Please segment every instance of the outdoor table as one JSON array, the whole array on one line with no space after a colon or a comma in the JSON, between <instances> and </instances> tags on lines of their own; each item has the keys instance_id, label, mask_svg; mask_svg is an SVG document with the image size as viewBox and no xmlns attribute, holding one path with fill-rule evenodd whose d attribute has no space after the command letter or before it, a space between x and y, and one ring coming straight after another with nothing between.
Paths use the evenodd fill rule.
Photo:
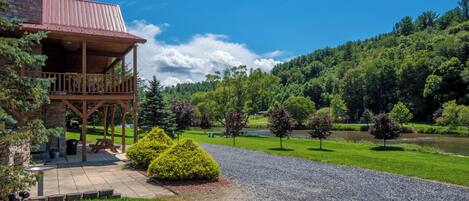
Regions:
<instances>
[{"instance_id":1,"label":"outdoor table","mask_svg":"<svg viewBox=\"0 0 469 201\"><path fill-rule=\"evenodd\" d=\"M38 173L39 177L38 185L38 189L37 191L38 197L44 195L44 172L55 168L55 166L35 166L27 168L27 170L34 173Z\"/></svg>"},{"instance_id":2,"label":"outdoor table","mask_svg":"<svg viewBox=\"0 0 469 201\"><path fill-rule=\"evenodd\" d=\"M96 144L92 146L92 151L96 153L100 151L98 150L105 149L109 149L113 152L116 153L118 152L117 149L118 146L115 146L111 139L97 139L97 143Z\"/></svg>"}]
</instances>

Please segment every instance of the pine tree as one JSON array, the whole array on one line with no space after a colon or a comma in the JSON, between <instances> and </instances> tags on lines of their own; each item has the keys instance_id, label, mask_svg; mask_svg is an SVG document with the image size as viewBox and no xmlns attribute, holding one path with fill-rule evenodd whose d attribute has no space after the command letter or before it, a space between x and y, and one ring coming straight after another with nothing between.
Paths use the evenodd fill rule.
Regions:
<instances>
[{"instance_id":1,"label":"pine tree","mask_svg":"<svg viewBox=\"0 0 469 201\"><path fill-rule=\"evenodd\" d=\"M460 0L458 3L459 6L462 12L462 16L464 20L468 20L469 18L469 0Z\"/></svg>"},{"instance_id":2,"label":"pine tree","mask_svg":"<svg viewBox=\"0 0 469 201\"><path fill-rule=\"evenodd\" d=\"M407 16L403 18L395 25L394 30L394 32L397 34L406 36L411 34L413 33L415 28L413 22L412 18L408 16Z\"/></svg>"},{"instance_id":3,"label":"pine tree","mask_svg":"<svg viewBox=\"0 0 469 201\"><path fill-rule=\"evenodd\" d=\"M177 137L176 136L176 133L175 133L177 129L176 114L172 112L168 105L165 105L163 109L163 116L162 121L160 126L167 134L173 138Z\"/></svg>"},{"instance_id":4,"label":"pine tree","mask_svg":"<svg viewBox=\"0 0 469 201\"><path fill-rule=\"evenodd\" d=\"M146 90L145 99L140 107L140 125L142 129L147 130L157 126L163 127L163 120L165 117L165 113L164 109L165 105L163 99L162 88L159 82L154 75L152 81L149 81L149 85Z\"/></svg>"},{"instance_id":5,"label":"pine tree","mask_svg":"<svg viewBox=\"0 0 469 201\"><path fill-rule=\"evenodd\" d=\"M40 55L33 55L33 49L39 45L41 40L47 35L43 32L36 33L25 33L21 37L15 38L0 37L0 61L1 65L0 72L0 120L4 126L0 131L0 151L4 152L8 146L29 143L34 145L46 142L49 135L59 133L61 129L46 129L41 120L32 118L28 113L37 110L42 105L49 102L47 89L50 83L49 79L38 79L25 76L23 72L40 70L46 60L46 56ZM7 164L9 163L1 160L0 166L0 200L5 200L8 195L15 192L26 190L35 182L34 176L30 175L25 169L23 164ZM16 19L8 19L4 16L0 16L0 32L11 31L19 31L20 20ZM0 12L2 13L11 9L6 0L0 0Z\"/></svg>"}]
</instances>

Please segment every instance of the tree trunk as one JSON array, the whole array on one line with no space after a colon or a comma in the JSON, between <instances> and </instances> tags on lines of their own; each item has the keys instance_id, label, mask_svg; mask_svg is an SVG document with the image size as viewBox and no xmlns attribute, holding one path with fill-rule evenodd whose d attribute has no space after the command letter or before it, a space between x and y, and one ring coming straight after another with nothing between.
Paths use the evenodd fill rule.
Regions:
<instances>
[{"instance_id":1,"label":"tree trunk","mask_svg":"<svg viewBox=\"0 0 469 201\"><path fill-rule=\"evenodd\" d=\"M283 146L282 137L280 137L280 142L281 150L283 150Z\"/></svg>"}]
</instances>

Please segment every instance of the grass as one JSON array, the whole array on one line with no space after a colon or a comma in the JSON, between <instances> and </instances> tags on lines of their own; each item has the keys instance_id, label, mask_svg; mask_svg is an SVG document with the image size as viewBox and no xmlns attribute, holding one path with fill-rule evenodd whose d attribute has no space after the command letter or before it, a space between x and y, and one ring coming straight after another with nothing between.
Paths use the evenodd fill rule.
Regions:
<instances>
[{"instance_id":1,"label":"grass","mask_svg":"<svg viewBox=\"0 0 469 201\"><path fill-rule=\"evenodd\" d=\"M409 123L404 125L415 129L418 133L438 134L455 134L465 136L469 136L469 129L468 127L456 126L455 127L443 126L431 125L423 123Z\"/></svg>"},{"instance_id":2,"label":"grass","mask_svg":"<svg viewBox=\"0 0 469 201\"><path fill-rule=\"evenodd\" d=\"M249 120L248 121L248 125L246 125L250 128L267 128L268 126L268 118L265 116L250 116Z\"/></svg>"},{"instance_id":3,"label":"grass","mask_svg":"<svg viewBox=\"0 0 469 201\"><path fill-rule=\"evenodd\" d=\"M365 124L353 124L347 123L349 124L341 123L335 123L334 122L332 130L347 131L367 131L369 127Z\"/></svg>"},{"instance_id":4,"label":"grass","mask_svg":"<svg viewBox=\"0 0 469 201\"><path fill-rule=\"evenodd\" d=\"M469 157L464 157L453 155L439 153L434 150L406 144L396 145L392 148L385 150L378 145L370 143L351 143L343 141L323 141L323 147L326 151L317 149L319 146L319 140L298 139L292 138L288 140L284 140L284 146L286 150L279 150L279 138L271 137L236 137L236 147L252 150L262 151L266 153L301 158L329 163L363 168L392 173L444 182L466 186L469 186ZM232 146L232 139L220 137L214 138L208 138L203 131L192 130L186 132L182 138L191 138L200 143L225 145Z\"/></svg>"},{"instance_id":5,"label":"grass","mask_svg":"<svg viewBox=\"0 0 469 201\"><path fill-rule=\"evenodd\" d=\"M95 143L97 139L101 139L104 138L103 133L104 129L103 126L98 126L94 127L92 126L88 126L87 138L87 142L90 143ZM74 139L79 140L80 138L81 129L67 129L66 135L66 139ZM133 128L126 128L125 130L126 136L126 141L125 139L126 144L132 144L133 142ZM115 144L122 144L122 131L121 127L116 127L115 130ZM111 129L110 128L108 134L107 138L111 139L110 131L111 133ZM141 136L143 135L141 131L140 131L139 135Z\"/></svg>"}]
</instances>

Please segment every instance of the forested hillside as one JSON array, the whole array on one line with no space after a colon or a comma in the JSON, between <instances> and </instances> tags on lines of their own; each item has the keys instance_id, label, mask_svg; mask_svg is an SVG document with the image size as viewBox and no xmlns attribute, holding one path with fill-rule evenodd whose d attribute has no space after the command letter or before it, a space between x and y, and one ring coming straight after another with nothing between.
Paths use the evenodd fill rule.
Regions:
<instances>
[{"instance_id":1,"label":"forested hillside","mask_svg":"<svg viewBox=\"0 0 469 201\"><path fill-rule=\"evenodd\" d=\"M389 112L396 103L401 102L407 106L414 115L413 121L432 121L434 113L446 102L453 100L460 104L469 104L469 20L467 1L462 1L456 8L441 15L431 11L425 12L415 19L405 17L397 23L392 31L367 40L350 42L334 48L324 48L307 55L301 56L276 66L271 73L255 75L267 79L270 86L261 85L256 87L265 87L248 95L236 94L236 89L242 88L249 89L255 86L246 86L257 82L252 80L249 72L239 73L240 68L210 76L211 80L201 83L179 85L165 90L171 97L186 99L195 92L204 92L198 93L192 103L196 105L202 102L206 105L223 104L224 110L244 110L250 113L267 109L274 104L283 104L289 97L298 96L305 96L314 102L315 108L338 107L344 111L344 118L353 121L359 121L364 111L368 110L374 113ZM223 94L227 100L210 100L218 95ZM229 101L237 103L232 107L237 109L230 109ZM243 97L251 97L251 99L239 100ZM208 100L200 100L196 98L204 97ZM255 97L260 94L266 97Z\"/></svg>"},{"instance_id":2,"label":"forested hillside","mask_svg":"<svg viewBox=\"0 0 469 201\"><path fill-rule=\"evenodd\" d=\"M405 17L395 25L393 32L385 34L363 41L349 42L336 48L325 48L276 66L271 73L281 78L281 83L294 88L298 87L304 94L312 99L318 107L329 106L331 94L336 94L341 96L347 106L349 115L353 120L358 120L364 110L369 109L375 113L383 111L388 112L396 102L402 101L412 110L416 120L430 120L433 113L445 102L456 99L458 103L465 104L469 103L468 85L469 77L468 61L469 47L469 22L467 22L467 5L463 5L450 11L440 17L435 13L430 11L422 13L415 21L409 17Z\"/></svg>"}]
</instances>

